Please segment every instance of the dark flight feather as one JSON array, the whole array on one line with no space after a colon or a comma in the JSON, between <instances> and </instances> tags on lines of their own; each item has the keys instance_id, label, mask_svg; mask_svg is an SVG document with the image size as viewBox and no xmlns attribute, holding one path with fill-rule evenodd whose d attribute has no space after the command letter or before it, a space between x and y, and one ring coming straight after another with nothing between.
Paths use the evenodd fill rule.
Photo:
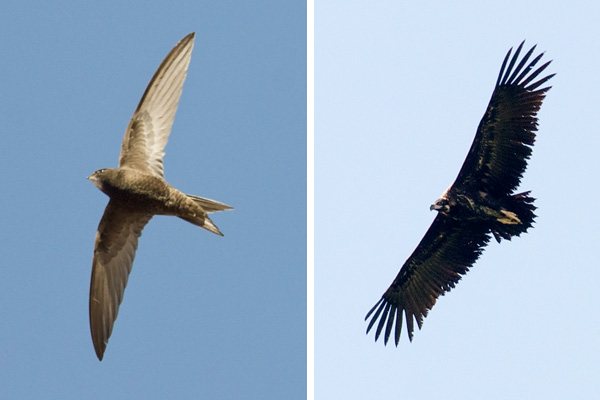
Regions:
<instances>
[{"instance_id":1,"label":"dark flight feather","mask_svg":"<svg viewBox=\"0 0 600 400\"><path fill-rule=\"evenodd\" d=\"M502 238L509 239L525 231L533 222L533 199L528 196L528 192L517 195L513 195L521 180L531 153L537 129L537 113L550 86L537 89L555 75L549 75L531 83L546 69L550 61L533 70L544 53L530 60L535 48L531 48L517 64L524 42L522 42L511 59L512 48L504 58L492 97L478 128L472 145L455 181L446 193L451 196L461 193L484 193L492 198L505 199L523 220L518 223L508 221L501 232L496 232L488 221L452 217L440 212L415 250L405 263L391 285L364 319L369 320L367 333L376 325L375 340L383 333L385 345L390 338L394 326L394 342L398 346L404 317L409 338L412 342L415 321L420 330L424 319L439 297L452 289L479 258L493 233L498 241ZM496 217L509 219L511 214Z\"/></svg>"},{"instance_id":2,"label":"dark flight feather","mask_svg":"<svg viewBox=\"0 0 600 400\"><path fill-rule=\"evenodd\" d=\"M535 46L527 53L510 78L513 67L524 43L524 41L518 48L506 71L502 68L489 104L477 130L473 143L453 186L455 188L470 188L474 190L482 190L493 195L505 195L512 192L518 187L532 150L537 129L537 114L547 91L550 87L534 90L555 75L550 75L530 85L531 76L537 77L551 62L544 63L526 79L526 73L533 69L544 53L535 58L522 70L532 54ZM509 51L503 64L504 66L510 55ZM518 75L518 79L511 78Z\"/></svg>"}]
</instances>

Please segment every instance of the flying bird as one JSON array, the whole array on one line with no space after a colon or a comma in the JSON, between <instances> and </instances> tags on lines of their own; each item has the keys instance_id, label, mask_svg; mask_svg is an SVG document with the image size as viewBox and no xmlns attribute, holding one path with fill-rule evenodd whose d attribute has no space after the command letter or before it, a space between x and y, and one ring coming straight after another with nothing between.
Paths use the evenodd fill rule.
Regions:
<instances>
[{"instance_id":1,"label":"flying bird","mask_svg":"<svg viewBox=\"0 0 600 400\"><path fill-rule=\"evenodd\" d=\"M164 149L171 130L191 56L195 34L191 33L182 39L169 53L160 65L148 85L126 130L122 145L118 168L97 170L87 178L110 198L96 233L92 270L89 305L91 335L97 357L102 360L124 293L140 236L144 227L154 215L173 215L218 235L223 235L206 214L233 208L217 201L185 194L168 184L164 179L163 164Z\"/></svg>"},{"instance_id":2,"label":"flying bird","mask_svg":"<svg viewBox=\"0 0 600 400\"><path fill-rule=\"evenodd\" d=\"M394 327L394 339L397 347L404 317L409 338L412 342L415 320L420 330L424 319L435 304L438 297L451 290L479 257L492 236L499 242L524 233L534 223L534 200L528 192L513 194L519 185L532 151L538 124L537 113L550 87L541 88L554 74L535 80L547 68L551 60L533 70L544 54L542 52L530 61L535 49L535 45L517 62L523 46L523 41L511 57L511 48L504 59L491 99L477 130L474 140L455 181L429 209L439 212L422 240L403 266L390 286L364 319L371 318L368 324L367 333L376 325L375 340L384 332L384 345L388 342Z\"/></svg>"}]
</instances>

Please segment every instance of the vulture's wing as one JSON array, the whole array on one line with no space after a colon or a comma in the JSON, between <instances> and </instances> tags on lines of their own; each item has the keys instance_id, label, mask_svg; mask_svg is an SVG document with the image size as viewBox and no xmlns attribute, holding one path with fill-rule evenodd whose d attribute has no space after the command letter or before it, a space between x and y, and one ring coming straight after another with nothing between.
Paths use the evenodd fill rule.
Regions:
<instances>
[{"instance_id":1,"label":"vulture's wing","mask_svg":"<svg viewBox=\"0 0 600 400\"><path fill-rule=\"evenodd\" d=\"M478 128L472 145L460 171L452 187L464 190L481 190L496 196L504 196L512 193L518 186L525 170L534 144L538 121L536 115L550 87L539 88L555 75L548 75L535 81L551 62L549 61L534 70L543 53L529 61L535 49L534 45L517 64L518 58L524 43L523 41L511 59L512 48L507 54L503 62L492 97Z\"/></svg>"},{"instance_id":2,"label":"vulture's wing","mask_svg":"<svg viewBox=\"0 0 600 400\"><path fill-rule=\"evenodd\" d=\"M409 339L412 340L415 319L420 330L424 318L435 303L438 297L451 290L479 257L490 238L489 226L458 222L439 213L418 246L402 267L396 278L376 305L370 310L365 319L371 318L367 330L367 334L379 318L374 340L377 340L385 326L384 340L387 345L395 321L394 343L398 345L402 327L403 313L406 317L406 323Z\"/></svg>"}]
</instances>

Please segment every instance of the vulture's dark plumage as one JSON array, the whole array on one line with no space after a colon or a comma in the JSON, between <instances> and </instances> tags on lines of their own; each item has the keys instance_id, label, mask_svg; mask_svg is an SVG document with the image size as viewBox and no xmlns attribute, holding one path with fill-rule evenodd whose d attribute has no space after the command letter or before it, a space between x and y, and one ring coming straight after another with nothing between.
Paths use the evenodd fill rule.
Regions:
<instances>
[{"instance_id":1,"label":"vulture's dark plumage","mask_svg":"<svg viewBox=\"0 0 600 400\"><path fill-rule=\"evenodd\" d=\"M409 338L412 342L415 320L420 330L424 318L440 296L451 290L476 261L493 235L497 241L519 235L531 227L535 217L533 201L528 192L513 194L519 184L531 153L537 129L537 113L550 87L542 87L554 74L537 79L550 63L550 61L533 70L543 53L531 59L535 46L528 51L518 63L518 58L523 46L523 41L511 58L512 48L504 59L490 102L480 123L472 145L455 181L431 207L439 213L413 253L405 263L391 285L367 315L365 320L370 318L367 333L375 326L375 341L383 332L386 345L394 330L394 341L398 345L404 317Z\"/></svg>"}]
</instances>

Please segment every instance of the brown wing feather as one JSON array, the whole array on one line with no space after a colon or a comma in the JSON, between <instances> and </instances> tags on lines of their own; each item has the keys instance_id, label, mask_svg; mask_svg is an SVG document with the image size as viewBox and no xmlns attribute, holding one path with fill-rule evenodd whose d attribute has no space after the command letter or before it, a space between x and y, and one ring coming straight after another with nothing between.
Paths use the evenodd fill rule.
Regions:
<instances>
[{"instance_id":1,"label":"brown wing feather","mask_svg":"<svg viewBox=\"0 0 600 400\"><path fill-rule=\"evenodd\" d=\"M191 33L181 40L167 55L155 73L147 87L127 128L122 145L119 166L132 168L164 178L163 165L164 148L167 142L175 116L191 57L194 40L194 33Z\"/></svg>"},{"instance_id":2,"label":"brown wing feather","mask_svg":"<svg viewBox=\"0 0 600 400\"><path fill-rule=\"evenodd\" d=\"M110 200L100 222L95 241L89 305L91 334L97 356L101 361L113 327L129 276L137 247L138 240L144 227L152 217L151 215L139 213L123 207L114 200Z\"/></svg>"},{"instance_id":3,"label":"brown wing feather","mask_svg":"<svg viewBox=\"0 0 600 400\"><path fill-rule=\"evenodd\" d=\"M406 319L408 336L412 340L415 320L420 330L423 320L439 296L451 290L478 258L490 238L488 226L458 222L439 213L422 240L403 266L393 282L376 305L370 310L365 319L371 318L367 330L367 334L379 319L374 340L377 340L385 327L384 341L387 345L395 320L395 344L398 345L402 326L403 313Z\"/></svg>"},{"instance_id":4,"label":"brown wing feather","mask_svg":"<svg viewBox=\"0 0 600 400\"><path fill-rule=\"evenodd\" d=\"M529 62L536 46L530 49L515 68L518 58L523 46L524 41L517 49L511 60L512 48L507 54L502 65L492 97L478 128L472 145L452 188L481 190L496 196L504 196L512 193L518 186L525 170L534 144L538 124L537 113L550 87L538 88L555 75L548 75L532 83L546 68L551 62L547 62L531 72L543 55L543 52Z\"/></svg>"}]
</instances>

